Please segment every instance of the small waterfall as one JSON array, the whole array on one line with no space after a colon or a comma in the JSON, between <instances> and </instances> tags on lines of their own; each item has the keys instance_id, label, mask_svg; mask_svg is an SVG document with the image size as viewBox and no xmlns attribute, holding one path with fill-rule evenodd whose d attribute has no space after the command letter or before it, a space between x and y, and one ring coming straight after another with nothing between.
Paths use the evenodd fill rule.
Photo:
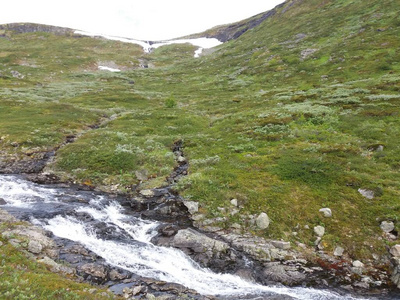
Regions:
<instances>
[{"instance_id":1,"label":"small waterfall","mask_svg":"<svg viewBox=\"0 0 400 300\"><path fill-rule=\"evenodd\" d=\"M151 239L156 233L156 228L161 224L154 221L144 220L131 214L115 200L92 192L70 191L72 189L41 186L25 180L18 176L0 175L0 195L7 203L3 208L15 213L20 209L34 220L34 224L39 224L56 236L78 242L104 259L110 265L124 269L138 275L181 284L204 295L215 295L230 299L238 299L247 295L278 295L289 296L295 299L327 300L336 299L359 299L350 295L346 296L340 295L332 291L303 288L292 288L260 285L246 281L237 276L229 274L217 274L202 268L194 261L178 249L157 246L151 243ZM114 230L120 232L124 239L108 238L103 238L96 232L95 223L105 224ZM76 215L85 215L90 217L87 223ZM43 214L43 210L52 212L51 216L47 217Z\"/></svg>"}]
</instances>

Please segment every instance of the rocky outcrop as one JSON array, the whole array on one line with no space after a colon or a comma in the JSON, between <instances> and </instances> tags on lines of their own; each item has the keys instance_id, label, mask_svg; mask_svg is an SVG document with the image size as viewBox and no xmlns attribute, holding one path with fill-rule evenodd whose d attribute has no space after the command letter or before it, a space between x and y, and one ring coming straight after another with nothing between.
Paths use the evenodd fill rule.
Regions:
<instances>
[{"instance_id":1,"label":"rocky outcrop","mask_svg":"<svg viewBox=\"0 0 400 300\"><path fill-rule=\"evenodd\" d=\"M30 256L35 259L40 263L47 265L53 272L70 275L75 274L75 270L67 266L60 264L54 260L58 258L59 252L58 247L54 241L54 240L47 236L46 232L42 229L29 223L23 223L3 210L0 210L0 223L6 223L10 225L4 230L3 230L1 234L3 238L7 239L11 244L18 248L22 249Z\"/></svg>"},{"instance_id":2,"label":"rocky outcrop","mask_svg":"<svg viewBox=\"0 0 400 300\"><path fill-rule=\"evenodd\" d=\"M393 268L392 275L391 279L394 284L400 289L400 244L397 244L390 249L390 254L392 255L392 259L391 260Z\"/></svg>"},{"instance_id":3,"label":"rocky outcrop","mask_svg":"<svg viewBox=\"0 0 400 300\"><path fill-rule=\"evenodd\" d=\"M203 33L193 35L189 36L190 38L203 37L211 38L215 38L222 42L225 42L236 39L238 38L249 30L254 28L258 26L263 22L277 13L278 9L285 4L280 4L273 9L269 11L256 15L250 18L240 22L219 26L213 28Z\"/></svg>"},{"instance_id":4,"label":"rocky outcrop","mask_svg":"<svg viewBox=\"0 0 400 300\"><path fill-rule=\"evenodd\" d=\"M22 33L43 32L52 33L58 35L72 35L74 31L73 29L61 27L47 25L31 23L12 23L8 24L0 25L0 30L7 30L12 31L16 33Z\"/></svg>"}]
</instances>

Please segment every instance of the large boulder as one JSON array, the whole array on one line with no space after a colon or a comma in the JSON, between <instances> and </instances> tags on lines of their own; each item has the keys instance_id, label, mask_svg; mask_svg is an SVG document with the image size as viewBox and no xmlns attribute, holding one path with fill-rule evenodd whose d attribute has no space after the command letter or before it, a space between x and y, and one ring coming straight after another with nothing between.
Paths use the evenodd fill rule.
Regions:
<instances>
[{"instance_id":1,"label":"large boulder","mask_svg":"<svg viewBox=\"0 0 400 300\"><path fill-rule=\"evenodd\" d=\"M395 226L393 222L392 222L385 221L381 222L380 228L381 228L383 232L388 233L392 232L395 228Z\"/></svg>"},{"instance_id":2,"label":"large boulder","mask_svg":"<svg viewBox=\"0 0 400 300\"><path fill-rule=\"evenodd\" d=\"M192 229L188 228L188 229L179 230L177 234L174 237L171 242L171 246L178 248L188 248L198 253L204 253L209 252L218 253L229 250L229 246L227 243L213 239Z\"/></svg>"},{"instance_id":3,"label":"large boulder","mask_svg":"<svg viewBox=\"0 0 400 300\"><path fill-rule=\"evenodd\" d=\"M235 256L232 254L230 246L225 242L214 239L194 230L194 229L189 228L179 230L172 238L165 235L154 238L152 241L158 245L177 248L181 250L203 266L218 270L225 269L231 265L235 264Z\"/></svg>"}]
</instances>

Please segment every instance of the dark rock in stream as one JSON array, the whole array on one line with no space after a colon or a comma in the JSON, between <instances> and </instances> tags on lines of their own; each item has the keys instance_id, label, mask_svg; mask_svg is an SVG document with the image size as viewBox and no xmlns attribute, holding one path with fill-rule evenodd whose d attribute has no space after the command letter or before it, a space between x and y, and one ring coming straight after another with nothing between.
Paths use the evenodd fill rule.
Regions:
<instances>
[{"instance_id":1,"label":"dark rock in stream","mask_svg":"<svg viewBox=\"0 0 400 300\"><path fill-rule=\"evenodd\" d=\"M111 286L110 290L116 294L123 296L127 299L156 299L152 297L162 297L157 299L167 300L182 299L205 300L217 300L217 297L200 295L194 290L189 289L182 285L144 277L134 276L129 279L124 280L123 283Z\"/></svg>"}]
</instances>

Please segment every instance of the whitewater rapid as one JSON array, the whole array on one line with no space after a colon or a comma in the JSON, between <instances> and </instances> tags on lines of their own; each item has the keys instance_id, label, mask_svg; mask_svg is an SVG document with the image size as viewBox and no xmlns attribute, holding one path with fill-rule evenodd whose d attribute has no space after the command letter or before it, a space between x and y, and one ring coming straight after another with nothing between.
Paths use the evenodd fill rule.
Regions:
<instances>
[{"instance_id":1,"label":"whitewater rapid","mask_svg":"<svg viewBox=\"0 0 400 300\"><path fill-rule=\"evenodd\" d=\"M211 295L227 297L231 299L240 299L246 295L284 295L299 299L309 300L361 299L350 295L342 296L333 291L304 288L291 288L279 286L264 286L249 282L237 276L229 274L218 274L203 268L181 251L177 249L157 246L151 243L151 239L157 234L156 228L161 224L155 221L144 220L134 215L114 199L91 192L73 191L69 188L39 185L28 181L18 176L0 175L0 197L4 199L7 204L1 207L18 216L29 216L30 221L50 231L56 236L80 243L85 247L105 259L108 264L127 270L135 274L169 282L179 283L204 295ZM95 222L104 223L115 231L121 233L124 239L100 238L93 226ZM79 214L91 215L91 222L86 222L77 218ZM44 210L51 213L50 218L46 217Z\"/></svg>"}]
</instances>

